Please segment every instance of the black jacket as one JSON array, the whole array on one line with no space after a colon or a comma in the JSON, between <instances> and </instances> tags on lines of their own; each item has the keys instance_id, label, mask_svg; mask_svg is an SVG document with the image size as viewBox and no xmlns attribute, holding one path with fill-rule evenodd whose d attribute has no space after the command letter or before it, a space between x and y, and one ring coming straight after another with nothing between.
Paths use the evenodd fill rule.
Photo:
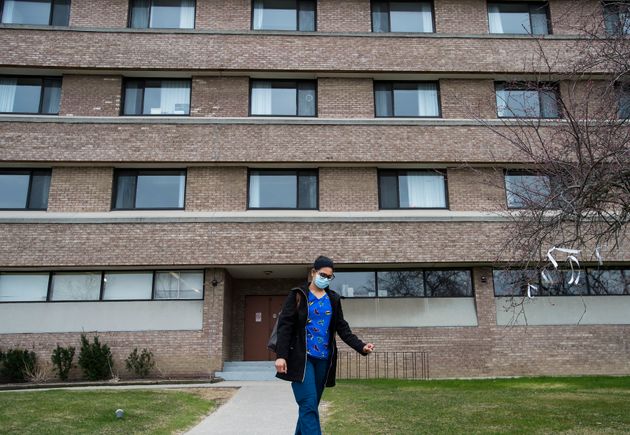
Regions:
<instances>
[{"instance_id":1,"label":"black jacket","mask_svg":"<svg viewBox=\"0 0 630 435\"><path fill-rule=\"evenodd\" d=\"M306 350L306 323L308 311L307 305L310 282L305 282L292 289L285 300L282 311L279 317L277 329L277 357L286 359L287 365L287 373L276 372L276 377L289 381L303 381L307 355ZM344 318L341 303L341 296L327 287L325 290L331 300L332 315L329 327L329 335L330 363L326 379L325 387L335 387L337 359L336 333L352 348L363 355L368 355L363 350L365 343L353 334L347 322ZM302 292L299 307L296 311L296 295L298 291Z\"/></svg>"}]
</instances>

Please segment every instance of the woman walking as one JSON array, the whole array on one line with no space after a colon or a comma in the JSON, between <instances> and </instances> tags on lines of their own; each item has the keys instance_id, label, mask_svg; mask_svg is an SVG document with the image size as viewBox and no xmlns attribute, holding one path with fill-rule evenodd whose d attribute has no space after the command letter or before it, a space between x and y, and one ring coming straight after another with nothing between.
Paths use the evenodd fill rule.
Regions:
<instances>
[{"instance_id":1,"label":"woman walking","mask_svg":"<svg viewBox=\"0 0 630 435\"><path fill-rule=\"evenodd\" d=\"M365 343L353 334L343 315L340 295L329 288L329 284L334 278L334 263L329 257L319 256L315 261L308 281L291 290L285 301L277 326L277 342L276 377L291 382L292 389L299 408L299 415L295 435L321 435L318 407L324 387L333 387L335 383L337 356L335 333L354 350L365 356L375 349L372 343Z\"/></svg>"}]
</instances>

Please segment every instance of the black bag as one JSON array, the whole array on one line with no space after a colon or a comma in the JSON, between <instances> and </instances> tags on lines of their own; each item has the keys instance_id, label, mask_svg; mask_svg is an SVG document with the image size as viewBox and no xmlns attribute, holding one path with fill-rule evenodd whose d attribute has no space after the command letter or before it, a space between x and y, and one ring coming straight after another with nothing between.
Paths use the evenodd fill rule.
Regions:
<instances>
[{"instance_id":1,"label":"black bag","mask_svg":"<svg viewBox=\"0 0 630 435\"><path fill-rule=\"evenodd\" d=\"M268 341L267 348L276 354L277 338L277 329L281 311L277 318L270 337ZM301 289L296 294L296 310L299 309L299 306L301 298Z\"/></svg>"}]
</instances>

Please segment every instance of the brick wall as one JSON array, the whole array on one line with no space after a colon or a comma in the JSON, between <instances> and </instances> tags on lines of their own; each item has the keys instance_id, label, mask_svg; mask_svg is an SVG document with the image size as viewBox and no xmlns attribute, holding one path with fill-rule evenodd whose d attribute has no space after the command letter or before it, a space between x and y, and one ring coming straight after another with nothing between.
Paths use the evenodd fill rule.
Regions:
<instances>
[{"instance_id":1,"label":"brick wall","mask_svg":"<svg viewBox=\"0 0 630 435\"><path fill-rule=\"evenodd\" d=\"M102 212L111 210L113 172L111 167L98 168L94 167L54 167L53 169L49 194L48 211L53 212Z\"/></svg>"},{"instance_id":2,"label":"brick wall","mask_svg":"<svg viewBox=\"0 0 630 435\"><path fill-rule=\"evenodd\" d=\"M70 19L70 26L85 27L127 27L129 4L129 0L72 0L71 4Z\"/></svg>"},{"instance_id":3,"label":"brick wall","mask_svg":"<svg viewBox=\"0 0 630 435\"><path fill-rule=\"evenodd\" d=\"M497 118L495 89L493 80L473 80L441 79L439 83L440 89L440 99L442 110L442 116L445 118L468 119L492 119Z\"/></svg>"},{"instance_id":4,"label":"brick wall","mask_svg":"<svg viewBox=\"0 0 630 435\"><path fill-rule=\"evenodd\" d=\"M506 208L506 195L504 187L503 168L449 168L447 172L447 183L449 202L449 209L456 211L468 211L472 210L481 211L494 211L501 210Z\"/></svg>"},{"instance_id":5,"label":"brick wall","mask_svg":"<svg viewBox=\"0 0 630 435\"><path fill-rule=\"evenodd\" d=\"M319 169L319 198L321 211L374 211L378 210L378 184L376 167L355 168L323 167Z\"/></svg>"},{"instance_id":6,"label":"brick wall","mask_svg":"<svg viewBox=\"0 0 630 435\"><path fill-rule=\"evenodd\" d=\"M251 27L251 0L233 0L229 1L219 0L197 0L196 23L196 29L217 30L249 30Z\"/></svg>"},{"instance_id":7,"label":"brick wall","mask_svg":"<svg viewBox=\"0 0 630 435\"><path fill-rule=\"evenodd\" d=\"M192 81L191 98L191 116L216 117L244 117L248 116L249 89L249 77L227 77L195 76Z\"/></svg>"},{"instance_id":8,"label":"brick wall","mask_svg":"<svg viewBox=\"0 0 630 435\"><path fill-rule=\"evenodd\" d=\"M488 32L487 2L483 0L469 0L465 1L457 0L434 0L435 20L435 32L442 33L484 34Z\"/></svg>"},{"instance_id":9,"label":"brick wall","mask_svg":"<svg viewBox=\"0 0 630 435\"><path fill-rule=\"evenodd\" d=\"M371 32L371 13L369 0L349 0L345 1L331 0L318 0L317 5L317 30L321 32Z\"/></svg>"},{"instance_id":10,"label":"brick wall","mask_svg":"<svg viewBox=\"0 0 630 435\"><path fill-rule=\"evenodd\" d=\"M121 110L122 76L76 75L63 75L60 116L118 116Z\"/></svg>"},{"instance_id":11,"label":"brick wall","mask_svg":"<svg viewBox=\"0 0 630 435\"><path fill-rule=\"evenodd\" d=\"M323 118L374 118L374 107L373 84L372 79L319 78L318 81L318 117Z\"/></svg>"},{"instance_id":12,"label":"brick wall","mask_svg":"<svg viewBox=\"0 0 630 435\"><path fill-rule=\"evenodd\" d=\"M189 167L188 171L186 191L186 210L191 211L245 211L247 202L247 167Z\"/></svg>"},{"instance_id":13,"label":"brick wall","mask_svg":"<svg viewBox=\"0 0 630 435\"><path fill-rule=\"evenodd\" d=\"M20 66L59 68L110 68L136 70L161 70L166 65L182 70L287 71L418 72L492 72L521 73L525 71L547 71L547 65L537 56L540 47L555 56L554 70L564 72L579 53L581 46L598 42L551 39L535 40L524 38L488 38L426 37L414 38L393 36L377 37L369 35L340 37L315 34L306 36L293 34L221 34L142 32L92 32L65 30L36 30L6 27L0 30L5 49L0 54L0 64Z\"/></svg>"}]
</instances>

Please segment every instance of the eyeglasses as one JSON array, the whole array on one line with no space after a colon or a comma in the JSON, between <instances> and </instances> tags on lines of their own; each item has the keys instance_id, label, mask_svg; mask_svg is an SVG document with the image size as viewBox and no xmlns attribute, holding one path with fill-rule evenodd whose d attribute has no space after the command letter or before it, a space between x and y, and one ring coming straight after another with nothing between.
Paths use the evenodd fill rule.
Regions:
<instances>
[{"instance_id":1,"label":"eyeglasses","mask_svg":"<svg viewBox=\"0 0 630 435\"><path fill-rule=\"evenodd\" d=\"M317 272L317 274L323 278L330 279L328 280L333 280L335 277L334 272L332 275L328 275L322 272Z\"/></svg>"}]
</instances>

